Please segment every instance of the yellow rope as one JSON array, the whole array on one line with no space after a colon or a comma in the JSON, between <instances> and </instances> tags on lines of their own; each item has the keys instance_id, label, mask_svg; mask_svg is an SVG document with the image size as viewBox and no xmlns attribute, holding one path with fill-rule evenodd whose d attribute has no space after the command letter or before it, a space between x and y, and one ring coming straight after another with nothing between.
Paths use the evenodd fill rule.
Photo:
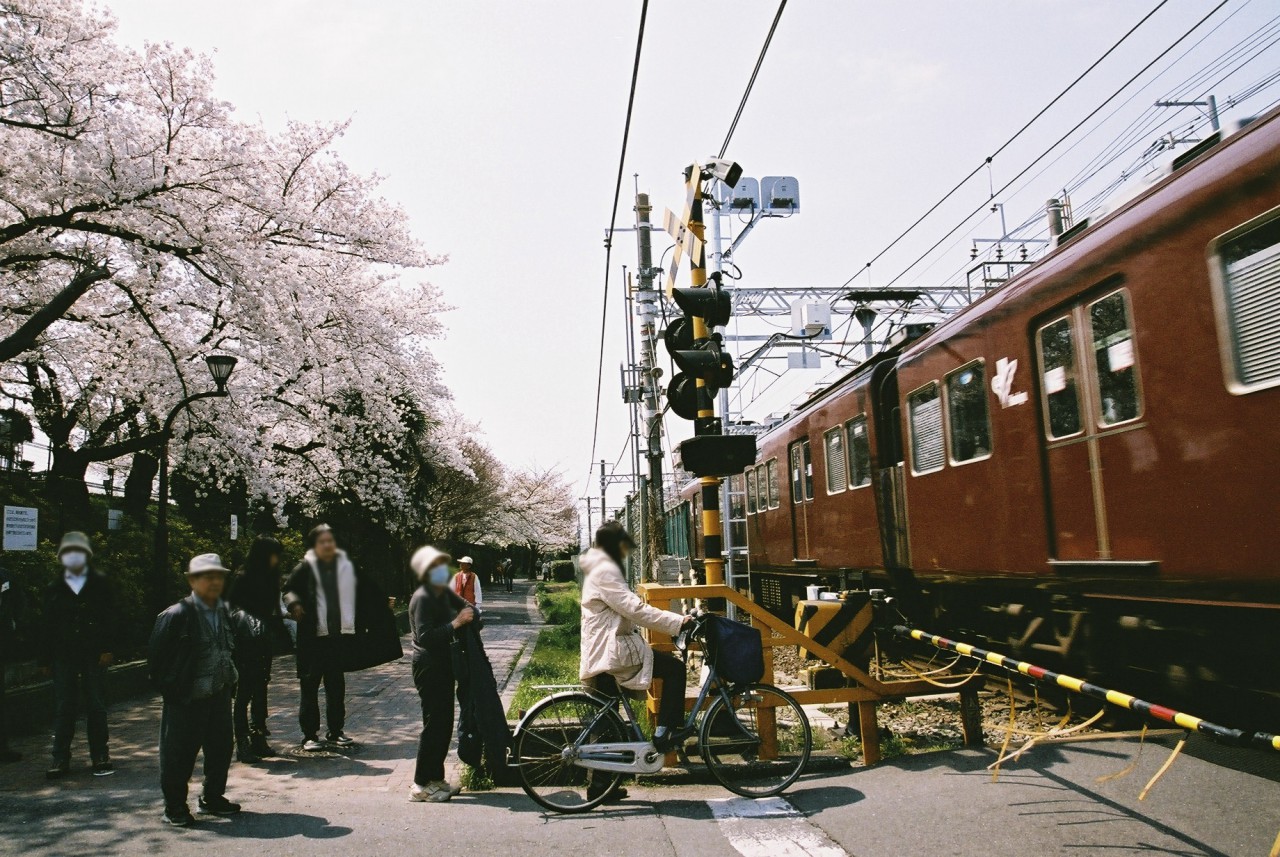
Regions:
<instances>
[{"instance_id":1,"label":"yellow rope","mask_svg":"<svg viewBox=\"0 0 1280 857\"><path fill-rule=\"evenodd\" d=\"M1161 778L1171 766L1182 750L1187 742L1187 732L1182 739L1181 738L1168 758L1139 794L1139 801L1144 800L1152 788Z\"/></svg>"},{"instance_id":2,"label":"yellow rope","mask_svg":"<svg viewBox=\"0 0 1280 857\"><path fill-rule=\"evenodd\" d=\"M1001 748L1000 753L993 767L993 783L998 781L1000 765L1004 758L1006 753L1016 726L1016 701L1014 696L1012 679L1008 678L1008 685L1010 716L1009 724L1004 741Z\"/></svg>"},{"instance_id":3,"label":"yellow rope","mask_svg":"<svg viewBox=\"0 0 1280 857\"><path fill-rule=\"evenodd\" d=\"M948 683L940 682L930 677L930 674L918 671L906 663L902 664L912 675L923 680L932 685L944 689L956 689L962 687L981 672L982 666L980 661L973 671L955 683ZM944 669L950 669L950 665Z\"/></svg>"},{"instance_id":4,"label":"yellow rope","mask_svg":"<svg viewBox=\"0 0 1280 857\"><path fill-rule=\"evenodd\" d=\"M1099 784L1122 778L1133 772L1136 768L1142 755L1145 744L1145 736L1147 732L1147 726L1145 722L1141 730L1139 749L1133 760L1123 769L1114 773L1097 777L1095 782Z\"/></svg>"},{"instance_id":5,"label":"yellow rope","mask_svg":"<svg viewBox=\"0 0 1280 857\"><path fill-rule=\"evenodd\" d=\"M1058 725L1045 732L1037 733L1014 730L1021 734L1032 736L1026 743L1002 761L1014 761L1031 748L1042 741L1060 738L1076 733L1090 726L1103 716L1106 709L1102 709L1094 715L1078 725L1065 729L1061 728L1072 716L1070 709ZM995 727L1001 729L1011 734L1010 727ZM988 771L997 766L999 761L988 766Z\"/></svg>"},{"instance_id":6,"label":"yellow rope","mask_svg":"<svg viewBox=\"0 0 1280 857\"><path fill-rule=\"evenodd\" d=\"M1280 857L1280 834L1278 834L1274 844L1270 852L1269 857Z\"/></svg>"}]
</instances>

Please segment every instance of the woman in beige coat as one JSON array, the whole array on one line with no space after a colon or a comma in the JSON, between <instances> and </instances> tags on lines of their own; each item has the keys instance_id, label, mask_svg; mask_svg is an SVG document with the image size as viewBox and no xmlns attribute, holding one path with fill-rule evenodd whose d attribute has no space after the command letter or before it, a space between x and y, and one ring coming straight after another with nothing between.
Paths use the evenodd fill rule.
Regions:
<instances>
[{"instance_id":1,"label":"woman in beige coat","mask_svg":"<svg viewBox=\"0 0 1280 857\"><path fill-rule=\"evenodd\" d=\"M596 531L593 547L580 557L579 563L583 576L581 604L582 623L580 677L583 682L593 682L598 691L610 695L618 695L620 686L630 690L646 690L656 676L662 683L654 745L662 752L670 751L688 736L680 730L684 719L686 670L683 662L669 653L653 651L640 636L637 625L674 636L691 617L658 609L646 604L628 585L621 569L627 554L634 546L632 538L620 524L610 521Z\"/></svg>"}]
</instances>

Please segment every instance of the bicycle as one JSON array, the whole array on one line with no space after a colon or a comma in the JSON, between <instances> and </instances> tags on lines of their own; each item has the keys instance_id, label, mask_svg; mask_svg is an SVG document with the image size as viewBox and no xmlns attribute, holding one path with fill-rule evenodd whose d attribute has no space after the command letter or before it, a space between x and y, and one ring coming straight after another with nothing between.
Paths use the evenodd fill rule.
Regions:
<instances>
[{"instance_id":1,"label":"bicycle","mask_svg":"<svg viewBox=\"0 0 1280 857\"><path fill-rule=\"evenodd\" d=\"M655 773L663 769L665 757L644 734L625 695L611 696L583 686L571 686L570 690L553 693L533 706L517 726L514 738L514 763L519 768L523 790L541 806L559 813L585 812L604 802L627 774ZM685 734L698 736L696 751L720 785L741 796L755 798L779 795L802 775L812 749L812 733L804 710L788 693L774 686L757 682L736 684L719 680L713 658L706 658L706 676L682 729ZM690 641L702 642L705 653L707 616L697 616L675 639L687 668Z\"/></svg>"}]
</instances>

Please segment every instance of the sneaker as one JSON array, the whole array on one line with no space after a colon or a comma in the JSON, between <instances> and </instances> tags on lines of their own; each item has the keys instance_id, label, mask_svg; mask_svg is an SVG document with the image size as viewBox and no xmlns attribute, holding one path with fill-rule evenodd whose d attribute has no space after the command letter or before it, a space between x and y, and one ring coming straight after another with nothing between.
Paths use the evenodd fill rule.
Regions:
<instances>
[{"instance_id":1,"label":"sneaker","mask_svg":"<svg viewBox=\"0 0 1280 857\"><path fill-rule=\"evenodd\" d=\"M46 778L50 780L60 779L66 776L70 773L70 766L69 761L61 761L59 762L54 762L50 768L46 772Z\"/></svg>"},{"instance_id":2,"label":"sneaker","mask_svg":"<svg viewBox=\"0 0 1280 857\"><path fill-rule=\"evenodd\" d=\"M654 737L653 742L655 749L664 754L669 753L681 747L693 733L692 729L681 729L669 731L659 736Z\"/></svg>"},{"instance_id":3,"label":"sneaker","mask_svg":"<svg viewBox=\"0 0 1280 857\"><path fill-rule=\"evenodd\" d=\"M187 827L195 823L195 818L185 806L178 810L166 810L163 816L164 823L176 827Z\"/></svg>"},{"instance_id":4,"label":"sneaker","mask_svg":"<svg viewBox=\"0 0 1280 857\"><path fill-rule=\"evenodd\" d=\"M357 742L340 731L336 733L330 733L326 738L327 743L340 747L350 747L355 746Z\"/></svg>"},{"instance_id":5,"label":"sneaker","mask_svg":"<svg viewBox=\"0 0 1280 857\"><path fill-rule=\"evenodd\" d=\"M437 781L423 786L415 783L411 786L409 797L410 802L448 802L455 793L447 782Z\"/></svg>"},{"instance_id":6,"label":"sneaker","mask_svg":"<svg viewBox=\"0 0 1280 857\"><path fill-rule=\"evenodd\" d=\"M325 750L325 745L315 738L306 738L301 746L301 750L308 752L319 752Z\"/></svg>"},{"instance_id":7,"label":"sneaker","mask_svg":"<svg viewBox=\"0 0 1280 857\"><path fill-rule=\"evenodd\" d=\"M220 816L229 816L241 812L241 805L230 801L223 796L208 798L201 796L198 802L199 812Z\"/></svg>"},{"instance_id":8,"label":"sneaker","mask_svg":"<svg viewBox=\"0 0 1280 857\"><path fill-rule=\"evenodd\" d=\"M110 760L103 760L92 765L92 772L93 776L98 777L110 776L116 772L116 769Z\"/></svg>"},{"instance_id":9,"label":"sneaker","mask_svg":"<svg viewBox=\"0 0 1280 857\"><path fill-rule=\"evenodd\" d=\"M22 754L7 747L0 749L0 764L7 764L19 761L23 758Z\"/></svg>"}]
</instances>

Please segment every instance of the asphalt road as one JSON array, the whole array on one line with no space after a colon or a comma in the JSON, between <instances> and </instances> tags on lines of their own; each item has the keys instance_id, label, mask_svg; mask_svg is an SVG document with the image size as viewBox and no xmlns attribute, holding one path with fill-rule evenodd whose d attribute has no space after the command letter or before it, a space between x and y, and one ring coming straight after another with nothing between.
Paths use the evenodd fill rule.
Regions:
<instances>
[{"instance_id":1,"label":"asphalt road","mask_svg":"<svg viewBox=\"0 0 1280 857\"><path fill-rule=\"evenodd\" d=\"M202 819L193 829L173 830L160 823L155 748L159 704L144 699L112 710L113 750L121 771L111 778L88 777L81 743L75 776L54 785L43 780L44 742L23 742L31 761L0 768L0 853L32 855L106 854L223 855L397 855L417 852L504 857L556 854L697 857L877 857L881 855L1266 855L1280 830L1280 783L1183 755L1143 802L1137 793L1167 756L1170 746L1146 743L1133 774L1099 783L1098 778L1122 770L1138 751L1137 741L1109 741L1038 748L991 779L992 751L968 750L902 758L871 768L807 777L780 801L745 802L712 785L632 786L630 799L616 808L580 816L547 816L517 788L460 796L447 805L411 804L406 800L420 715L405 661L353 676L349 684L349 732L364 742L359 751L315 757L293 752L258 766L233 765L228 795L244 803L246 811L231 819ZM515 667L538 629L523 592L511 596L490 593L489 650L500 681ZM295 738L296 684L286 661L273 681L273 740L281 750ZM1261 765L1273 773L1275 760Z\"/></svg>"}]
</instances>

